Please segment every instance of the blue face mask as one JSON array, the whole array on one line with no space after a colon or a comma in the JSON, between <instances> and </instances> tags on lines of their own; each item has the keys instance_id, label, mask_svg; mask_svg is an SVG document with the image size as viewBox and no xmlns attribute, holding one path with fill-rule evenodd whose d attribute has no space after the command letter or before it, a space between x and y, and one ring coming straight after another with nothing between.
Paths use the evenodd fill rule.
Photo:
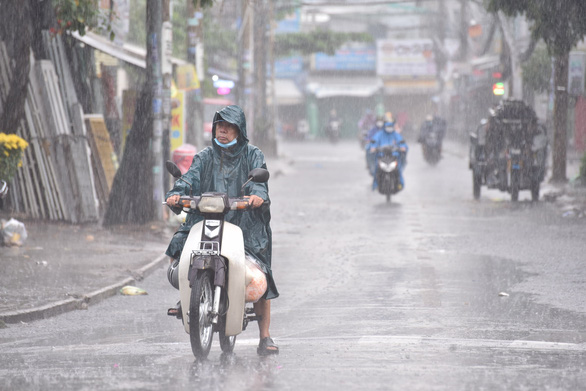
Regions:
<instances>
[{"instance_id":1,"label":"blue face mask","mask_svg":"<svg viewBox=\"0 0 586 391\"><path fill-rule=\"evenodd\" d=\"M214 142L219 146L223 148L228 148L236 144L237 142L237 138L228 143L224 144L218 141L217 138L214 138Z\"/></svg>"}]
</instances>

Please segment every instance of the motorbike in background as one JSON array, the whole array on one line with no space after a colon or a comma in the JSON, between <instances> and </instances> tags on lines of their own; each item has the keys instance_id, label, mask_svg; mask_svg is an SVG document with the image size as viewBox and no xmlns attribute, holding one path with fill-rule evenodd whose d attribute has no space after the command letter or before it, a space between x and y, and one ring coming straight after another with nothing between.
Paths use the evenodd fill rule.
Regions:
<instances>
[{"instance_id":1,"label":"motorbike in background","mask_svg":"<svg viewBox=\"0 0 586 391\"><path fill-rule=\"evenodd\" d=\"M332 143L335 143L339 141L340 135L341 122L339 120L335 119L330 121L326 129L326 133L329 139Z\"/></svg>"},{"instance_id":2,"label":"motorbike in background","mask_svg":"<svg viewBox=\"0 0 586 391\"><path fill-rule=\"evenodd\" d=\"M422 146L422 150L425 161L431 165L436 165L441 159L441 153L442 141L437 131L432 131L426 132L426 135L422 137L420 141Z\"/></svg>"},{"instance_id":3,"label":"motorbike in background","mask_svg":"<svg viewBox=\"0 0 586 391\"><path fill-rule=\"evenodd\" d=\"M267 283L265 274L245 253L243 234L241 228L224 220L229 211L242 211L251 208L247 198L229 198L227 194L210 192L197 196L181 196L179 203L188 214L197 212L205 218L193 226L185 243L178 267L168 276L172 284L178 283L181 312L175 316L182 319L185 331L189 334L193 353L196 358L205 359L209 354L214 333L218 332L221 350L227 354L233 351L237 335L244 331L250 321L258 321L259 317L254 315L253 306L247 307L245 303L253 303L259 300L266 291ZM269 172L261 167L251 170L247 181L242 188L251 181L261 183L268 182ZM170 174L179 180L183 180L179 169L173 162L167 161L166 167Z\"/></svg>"}]
</instances>

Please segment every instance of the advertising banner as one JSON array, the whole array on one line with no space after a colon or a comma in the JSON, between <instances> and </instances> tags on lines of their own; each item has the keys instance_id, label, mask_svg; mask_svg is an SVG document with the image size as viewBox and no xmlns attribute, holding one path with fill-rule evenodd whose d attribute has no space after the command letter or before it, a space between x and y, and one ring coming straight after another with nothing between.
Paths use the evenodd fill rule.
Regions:
<instances>
[{"instance_id":1,"label":"advertising banner","mask_svg":"<svg viewBox=\"0 0 586 391\"><path fill-rule=\"evenodd\" d=\"M572 51L574 52L570 52L569 59L568 82L568 91L571 95L576 96L581 96L584 92L584 81L586 70L586 52Z\"/></svg>"},{"instance_id":2,"label":"advertising banner","mask_svg":"<svg viewBox=\"0 0 586 391\"><path fill-rule=\"evenodd\" d=\"M197 73L196 68L193 64L188 64L184 65L180 65L176 67L176 71L177 87L180 89L191 90L200 88L200 80Z\"/></svg>"},{"instance_id":3,"label":"advertising banner","mask_svg":"<svg viewBox=\"0 0 586 391\"><path fill-rule=\"evenodd\" d=\"M397 40L377 40L377 62L376 67L378 76L390 78L410 78L421 77L432 78L436 76L436 67L433 49L433 43L431 39L419 39Z\"/></svg>"},{"instance_id":4,"label":"advertising banner","mask_svg":"<svg viewBox=\"0 0 586 391\"><path fill-rule=\"evenodd\" d=\"M303 70L303 58L300 56L292 56L285 58L275 60L275 77L280 78L294 78L298 76ZM270 76L270 66L267 66L267 76Z\"/></svg>"},{"instance_id":5,"label":"advertising banner","mask_svg":"<svg viewBox=\"0 0 586 391\"><path fill-rule=\"evenodd\" d=\"M323 53L317 53L313 56L312 69L316 71L374 71L376 68L376 47L370 47L338 49L333 57Z\"/></svg>"},{"instance_id":6,"label":"advertising banner","mask_svg":"<svg viewBox=\"0 0 586 391\"><path fill-rule=\"evenodd\" d=\"M176 95L172 98L177 101L178 105L172 109L171 129L170 134L170 147L171 151L172 151L184 144L185 134L185 119L184 112L185 92L181 90L177 90Z\"/></svg>"}]
</instances>

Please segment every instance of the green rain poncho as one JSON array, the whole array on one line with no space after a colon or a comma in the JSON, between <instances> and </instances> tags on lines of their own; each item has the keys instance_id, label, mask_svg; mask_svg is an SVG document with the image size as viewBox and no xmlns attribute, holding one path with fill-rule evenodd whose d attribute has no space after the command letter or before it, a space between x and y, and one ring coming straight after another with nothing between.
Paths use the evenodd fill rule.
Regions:
<instances>
[{"instance_id":1,"label":"green rain poncho","mask_svg":"<svg viewBox=\"0 0 586 391\"><path fill-rule=\"evenodd\" d=\"M220 192L227 193L229 197L238 197L242 195L257 195L265 201L261 207L245 211L236 212L232 211L227 214L225 220L238 226L242 229L244 238L245 252L258 260L267 277L268 288L264 298L271 299L278 297L278 292L272 276L271 264L272 248L272 234L270 226L270 202L267 184L249 182L241 193L241 186L247 181L249 171L258 167L267 168L264 156L260 149L248 143L245 117L241 108L234 105L226 107L215 114L213 121L212 138L216 138L216 122L220 120L227 121L239 127L239 133L236 144L228 148L221 147L213 142L211 146L204 149L194 156L193 161L188 171L181 177L193 185L193 195L200 195L206 192ZM172 258L179 259L190 229L195 224L204 219L198 212L188 214L186 221L182 224L169 244L166 254ZM170 191L166 195L165 199L173 195L189 195L189 187L182 181L178 180ZM177 214L181 213L181 208L172 207L173 212Z\"/></svg>"}]
</instances>

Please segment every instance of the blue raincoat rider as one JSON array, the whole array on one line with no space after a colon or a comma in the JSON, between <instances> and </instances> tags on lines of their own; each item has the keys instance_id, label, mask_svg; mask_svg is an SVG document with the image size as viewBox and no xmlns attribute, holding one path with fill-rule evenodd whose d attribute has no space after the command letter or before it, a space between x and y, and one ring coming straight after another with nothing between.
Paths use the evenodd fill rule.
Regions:
<instances>
[{"instance_id":1,"label":"blue raincoat rider","mask_svg":"<svg viewBox=\"0 0 586 391\"><path fill-rule=\"evenodd\" d=\"M370 152L374 153L383 146L388 145L394 145L399 146L401 152L402 151L398 166L399 170L399 177L401 188L402 190L405 185L403 175L403 170L406 164L406 155L408 151L408 147L403 138L396 130L394 121L386 122L384 126L384 131L377 132L374 136L372 142L367 148L370 148ZM376 170L378 170L378 164L375 164L375 176L374 174L372 189L376 190L378 186L376 179ZM377 162L380 155L377 152Z\"/></svg>"},{"instance_id":2,"label":"blue raincoat rider","mask_svg":"<svg viewBox=\"0 0 586 391\"><path fill-rule=\"evenodd\" d=\"M367 168L373 177L376 169L376 153L370 152L371 144L373 142L374 136L378 133L383 130L385 122L384 121L384 117L378 116L374 126L369 130L366 136L366 154Z\"/></svg>"}]
</instances>

